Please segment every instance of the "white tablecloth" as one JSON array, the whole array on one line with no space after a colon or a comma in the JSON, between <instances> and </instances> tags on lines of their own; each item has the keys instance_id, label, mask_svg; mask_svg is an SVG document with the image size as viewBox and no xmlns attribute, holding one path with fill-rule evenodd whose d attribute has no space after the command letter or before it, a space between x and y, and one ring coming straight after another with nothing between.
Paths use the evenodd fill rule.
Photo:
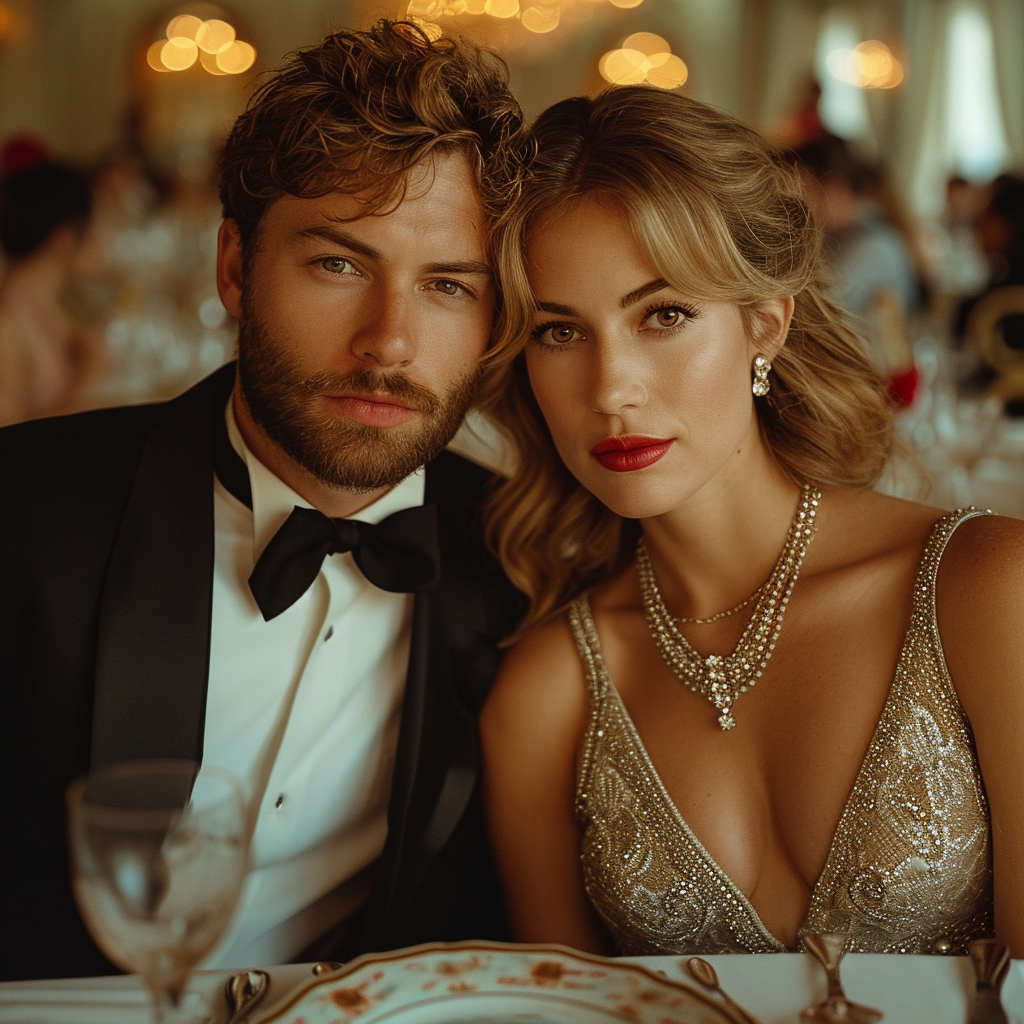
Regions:
<instances>
[{"instance_id":1,"label":"white tablecloth","mask_svg":"<svg viewBox=\"0 0 1024 1024\"><path fill-rule=\"evenodd\" d=\"M842 963L843 984L849 999L881 1009L888 1024L964 1024L973 992L973 974L967 958L849 954ZM0 983L0 1024L150 1024L148 997L135 978L116 977L86 979ZM714 965L723 988L765 1024L797 1024L800 1009L825 997L824 972L810 956L802 954L707 956ZM289 965L271 968L271 987L266 999L253 1016L254 1024L293 989L311 978L310 965ZM211 1024L221 1024L227 1014L222 992L229 971L199 972L193 980L191 997L198 1010L204 998L214 1013ZM1003 990L1003 1000L1012 1024L1024 1024L1024 960L1013 962ZM632 959L677 980L689 981L679 957L648 957Z\"/></svg>"}]
</instances>

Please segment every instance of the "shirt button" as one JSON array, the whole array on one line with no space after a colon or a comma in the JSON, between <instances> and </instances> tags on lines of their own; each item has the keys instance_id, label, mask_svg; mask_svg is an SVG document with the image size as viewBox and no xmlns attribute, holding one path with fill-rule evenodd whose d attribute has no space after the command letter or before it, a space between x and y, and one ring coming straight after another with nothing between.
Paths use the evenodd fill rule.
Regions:
<instances>
[{"instance_id":1,"label":"shirt button","mask_svg":"<svg viewBox=\"0 0 1024 1024\"><path fill-rule=\"evenodd\" d=\"M275 801L274 806L276 809L280 809L285 801L285 797L283 793L280 793L277 797Z\"/></svg>"},{"instance_id":2,"label":"shirt button","mask_svg":"<svg viewBox=\"0 0 1024 1024\"><path fill-rule=\"evenodd\" d=\"M330 626L327 631L324 637L324 643L331 639L334 633L333 626Z\"/></svg>"}]
</instances>

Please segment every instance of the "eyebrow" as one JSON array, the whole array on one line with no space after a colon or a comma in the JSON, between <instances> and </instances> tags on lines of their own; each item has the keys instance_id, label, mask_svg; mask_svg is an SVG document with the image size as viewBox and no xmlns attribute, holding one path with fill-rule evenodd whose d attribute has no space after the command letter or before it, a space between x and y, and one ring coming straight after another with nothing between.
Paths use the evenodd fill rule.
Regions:
<instances>
[{"instance_id":1,"label":"eyebrow","mask_svg":"<svg viewBox=\"0 0 1024 1024\"><path fill-rule=\"evenodd\" d=\"M621 298L619 304L621 308L625 309L651 294L668 287L668 282L660 278L652 281L628 293ZM566 316L580 316L579 311L573 307L551 302L537 302L536 309L543 312Z\"/></svg>"},{"instance_id":2,"label":"eyebrow","mask_svg":"<svg viewBox=\"0 0 1024 1024\"><path fill-rule=\"evenodd\" d=\"M349 234L336 228L319 225L303 229L296 233L297 239L317 238L345 247L371 260L382 262L386 261L384 254L377 249L358 240ZM475 260L456 260L429 264L424 269L427 274L485 275L489 278L493 276L490 266L486 262Z\"/></svg>"},{"instance_id":3,"label":"eyebrow","mask_svg":"<svg viewBox=\"0 0 1024 1024\"><path fill-rule=\"evenodd\" d=\"M628 293L620 299L620 307L624 309L640 301L649 295L668 287L668 283L666 280L659 278L648 283Z\"/></svg>"},{"instance_id":4,"label":"eyebrow","mask_svg":"<svg viewBox=\"0 0 1024 1024\"><path fill-rule=\"evenodd\" d=\"M384 257L380 251L356 239L347 233L335 228L324 226L314 226L297 231L295 237L299 239L318 238L346 247L359 254L376 261L382 261Z\"/></svg>"}]
</instances>

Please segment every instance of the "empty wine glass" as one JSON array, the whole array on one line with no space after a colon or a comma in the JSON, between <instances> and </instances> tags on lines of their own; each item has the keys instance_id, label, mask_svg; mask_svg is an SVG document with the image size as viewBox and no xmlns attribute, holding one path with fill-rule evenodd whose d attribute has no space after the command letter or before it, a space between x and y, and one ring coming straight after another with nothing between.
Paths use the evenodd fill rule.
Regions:
<instances>
[{"instance_id":1,"label":"empty wine glass","mask_svg":"<svg viewBox=\"0 0 1024 1024\"><path fill-rule=\"evenodd\" d=\"M230 772L187 761L139 761L110 766L78 780L68 788L69 833L73 886L80 911L95 941L113 963L141 976L153 996L155 1024L171 1024L189 1019L181 1000L193 970L223 936L233 916L247 868L248 838L240 784Z\"/></svg>"}]
</instances>

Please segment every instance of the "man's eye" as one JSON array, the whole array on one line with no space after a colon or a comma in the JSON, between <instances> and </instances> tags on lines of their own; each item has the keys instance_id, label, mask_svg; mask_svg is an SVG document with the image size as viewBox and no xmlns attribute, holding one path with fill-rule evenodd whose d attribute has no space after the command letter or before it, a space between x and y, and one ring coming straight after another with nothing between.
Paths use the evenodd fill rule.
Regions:
<instances>
[{"instance_id":1,"label":"man's eye","mask_svg":"<svg viewBox=\"0 0 1024 1024\"><path fill-rule=\"evenodd\" d=\"M446 295L454 296L466 291L464 286L455 281L448 280L439 280L434 283L434 289Z\"/></svg>"},{"instance_id":2,"label":"man's eye","mask_svg":"<svg viewBox=\"0 0 1024 1024\"><path fill-rule=\"evenodd\" d=\"M543 324L534 330L532 334L533 339L545 344L556 346L561 346L576 340L583 336L577 327L569 324Z\"/></svg>"},{"instance_id":3,"label":"man's eye","mask_svg":"<svg viewBox=\"0 0 1024 1024\"><path fill-rule=\"evenodd\" d=\"M321 266L330 273L335 274L343 274L351 272L354 268L350 261L341 257L331 257L321 260Z\"/></svg>"}]
</instances>

